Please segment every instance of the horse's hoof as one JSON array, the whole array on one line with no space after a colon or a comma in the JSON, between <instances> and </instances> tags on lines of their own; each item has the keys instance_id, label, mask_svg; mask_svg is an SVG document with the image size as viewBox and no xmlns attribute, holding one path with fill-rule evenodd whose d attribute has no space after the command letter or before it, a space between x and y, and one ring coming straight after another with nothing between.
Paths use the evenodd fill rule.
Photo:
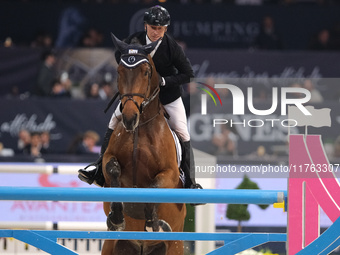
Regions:
<instances>
[{"instance_id":1,"label":"horse's hoof","mask_svg":"<svg viewBox=\"0 0 340 255\"><path fill-rule=\"evenodd\" d=\"M108 219L107 221L107 224L109 232L110 231L124 231L125 229L125 221L121 222L123 223L117 224L113 224L110 220L110 223Z\"/></svg>"},{"instance_id":2,"label":"horse's hoof","mask_svg":"<svg viewBox=\"0 0 340 255\"><path fill-rule=\"evenodd\" d=\"M125 229L125 219L122 223L118 224L116 224L116 230L114 231L124 231Z\"/></svg>"},{"instance_id":3,"label":"horse's hoof","mask_svg":"<svg viewBox=\"0 0 340 255\"><path fill-rule=\"evenodd\" d=\"M152 227L149 227L145 226L145 231L148 232L153 232L153 231Z\"/></svg>"},{"instance_id":4,"label":"horse's hoof","mask_svg":"<svg viewBox=\"0 0 340 255\"><path fill-rule=\"evenodd\" d=\"M150 232L172 232L171 226L165 221L163 220L158 220L158 224L157 225L153 223L149 222L149 224L146 223L145 227L145 231Z\"/></svg>"},{"instance_id":5,"label":"horse's hoof","mask_svg":"<svg viewBox=\"0 0 340 255\"><path fill-rule=\"evenodd\" d=\"M125 219L120 223L113 223L110 218L111 217L107 217L107 226L109 231L124 231L125 229Z\"/></svg>"},{"instance_id":6,"label":"horse's hoof","mask_svg":"<svg viewBox=\"0 0 340 255\"><path fill-rule=\"evenodd\" d=\"M172 232L171 226L165 221L163 220L159 220L159 232Z\"/></svg>"},{"instance_id":7,"label":"horse's hoof","mask_svg":"<svg viewBox=\"0 0 340 255\"><path fill-rule=\"evenodd\" d=\"M153 221L149 220L145 222L145 225L144 230L148 232L158 232L159 230L159 228L158 221Z\"/></svg>"}]
</instances>

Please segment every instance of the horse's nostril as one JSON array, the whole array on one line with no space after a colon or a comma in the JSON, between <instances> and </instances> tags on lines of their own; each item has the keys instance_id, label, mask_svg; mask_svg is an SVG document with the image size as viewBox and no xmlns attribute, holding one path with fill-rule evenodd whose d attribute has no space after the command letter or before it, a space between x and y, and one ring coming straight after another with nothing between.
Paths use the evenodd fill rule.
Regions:
<instances>
[{"instance_id":1,"label":"horse's nostril","mask_svg":"<svg viewBox=\"0 0 340 255\"><path fill-rule=\"evenodd\" d=\"M136 113L135 113L130 116L126 116L128 115L123 114L123 123L127 131L134 131L137 126L138 126L139 120L139 115Z\"/></svg>"}]
</instances>

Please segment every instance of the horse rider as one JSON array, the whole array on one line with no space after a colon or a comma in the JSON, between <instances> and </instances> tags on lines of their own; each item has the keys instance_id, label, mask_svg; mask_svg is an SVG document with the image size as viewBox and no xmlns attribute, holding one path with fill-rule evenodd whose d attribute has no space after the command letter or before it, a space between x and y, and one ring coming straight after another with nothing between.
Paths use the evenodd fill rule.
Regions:
<instances>
[{"instance_id":1,"label":"horse rider","mask_svg":"<svg viewBox=\"0 0 340 255\"><path fill-rule=\"evenodd\" d=\"M170 24L170 16L168 11L162 7L157 5L147 10L144 15L144 25L145 31L138 32L131 35L124 41L129 44L137 38L142 45L146 45L159 40L157 45L150 55L151 55L157 71L160 76L160 100L164 107L170 117L168 121L171 128L178 134L184 145L184 155L181 167L184 173L185 179L185 188L202 189L201 185L195 182L195 167L192 147L190 141L190 136L188 131L186 114L181 95L182 90L181 85L190 82L190 78L194 78L194 75L191 64L182 49L172 37L166 33L167 29ZM105 151L108 146L111 135L120 120L121 113L119 104L112 116L105 134L101 150L100 157L97 161L78 171L78 175L79 179L89 184L93 183L102 187L105 181L102 171L102 158ZM120 61L120 52L116 51L116 58L118 64Z\"/></svg>"}]
</instances>

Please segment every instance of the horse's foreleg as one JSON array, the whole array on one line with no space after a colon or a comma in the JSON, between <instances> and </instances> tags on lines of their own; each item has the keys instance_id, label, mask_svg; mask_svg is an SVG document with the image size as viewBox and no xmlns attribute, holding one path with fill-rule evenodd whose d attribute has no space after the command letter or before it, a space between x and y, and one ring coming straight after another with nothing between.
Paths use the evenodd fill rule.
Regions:
<instances>
[{"instance_id":1,"label":"horse's foreleg","mask_svg":"<svg viewBox=\"0 0 340 255\"><path fill-rule=\"evenodd\" d=\"M145 207L145 216L146 220L145 225L145 230L151 232L170 232L172 231L170 226L166 221L158 219L157 208L158 210L158 204L151 203L147 203ZM176 178L173 174L174 170L167 170L169 171L164 171L157 175L152 184L149 188L170 188L175 186L175 182Z\"/></svg>"},{"instance_id":2,"label":"horse's foreleg","mask_svg":"<svg viewBox=\"0 0 340 255\"><path fill-rule=\"evenodd\" d=\"M108 215L107 218L107 225L109 230L114 231L121 231L125 229L125 222L123 214L123 203L119 202L111 202L110 206L111 210ZM110 179L110 187L120 187L120 182L119 178L121 174L121 169L118 162L116 158L112 157L106 165L106 173L109 175Z\"/></svg>"},{"instance_id":3,"label":"horse's foreleg","mask_svg":"<svg viewBox=\"0 0 340 255\"><path fill-rule=\"evenodd\" d=\"M116 158L114 157L112 157L108 162L106 165L106 169L105 167L106 172L110 178L110 186L113 187L120 187L120 181L119 179L121 175L121 169L119 164Z\"/></svg>"},{"instance_id":4,"label":"horse's foreleg","mask_svg":"<svg viewBox=\"0 0 340 255\"><path fill-rule=\"evenodd\" d=\"M148 203L146 204L145 205L145 209L144 209L146 221L145 222L145 231L152 232L171 232L172 230L170 226L167 222L163 220L159 220L157 212L158 206L160 204Z\"/></svg>"},{"instance_id":5,"label":"horse's foreleg","mask_svg":"<svg viewBox=\"0 0 340 255\"><path fill-rule=\"evenodd\" d=\"M145 231L152 232L158 232L159 230L159 223L157 213L157 204L151 203L146 203L145 206L144 213L145 211L145 220L146 218L145 225Z\"/></svg>"}]
</instances>

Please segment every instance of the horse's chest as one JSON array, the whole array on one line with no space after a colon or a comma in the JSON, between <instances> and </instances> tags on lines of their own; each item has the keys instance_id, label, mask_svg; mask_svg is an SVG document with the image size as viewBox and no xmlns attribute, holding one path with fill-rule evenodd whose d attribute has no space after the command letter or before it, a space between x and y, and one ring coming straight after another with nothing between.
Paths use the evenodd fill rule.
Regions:
<instances>
[{"instance_id":1,"label":"horse's chest","mask_svg":"<svg viewBox=\"0 0 340 255\"><path fill-rule=\"evenodd\" d=\"M117 141L117 143L114 149L113 154L118 160L122 166L128 166L135 162L142 167L156 167L159 161L163 150L158 149L156 145L151 141L145 138L139 138L138 141L134 141L130 136L127 137L123 137Z\"/></svg>"},{"instance_id":2,"label":"horse's chest","mask_svg":"<svg viewBox=\"0 0 340 255\"><path fill-rule=\"evenodd\" d=\"M141 203L124 203L124 212L126 215L135 219L145 219L145 211L144 213L145 204Z\"/></svg>"}]
</instances>

